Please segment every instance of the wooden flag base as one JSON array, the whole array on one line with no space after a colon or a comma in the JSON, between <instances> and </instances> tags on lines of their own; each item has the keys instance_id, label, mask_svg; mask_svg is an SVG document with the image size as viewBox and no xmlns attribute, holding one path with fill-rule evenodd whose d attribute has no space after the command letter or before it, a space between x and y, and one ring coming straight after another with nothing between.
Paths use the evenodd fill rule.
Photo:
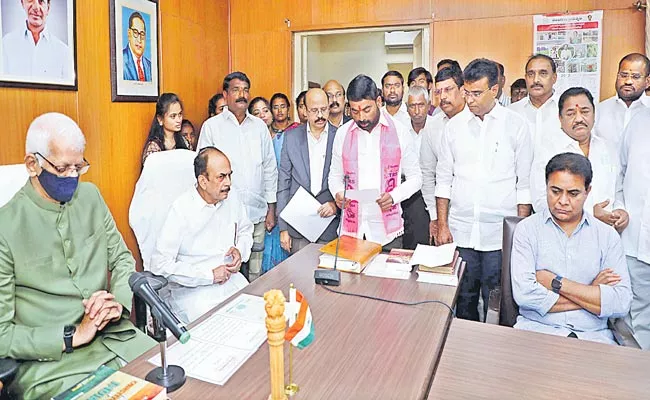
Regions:
<instances>
[{"instance_id":1,"label":"wooden flag base","mask_svg":"<svg viewBox=\"0 0 650 400\"><path fill-rule=\"evenodd\" d=\"M268 398L270 400L288 400L285 393L284 376L284 357L283 350L286 322L284 315L285 305L285 298L283 294L280 290L274 289L264 293L265 307L267 316L265 320L267 329L270 361L270 370L271 392Z\"/></svg>"}]
</instances>

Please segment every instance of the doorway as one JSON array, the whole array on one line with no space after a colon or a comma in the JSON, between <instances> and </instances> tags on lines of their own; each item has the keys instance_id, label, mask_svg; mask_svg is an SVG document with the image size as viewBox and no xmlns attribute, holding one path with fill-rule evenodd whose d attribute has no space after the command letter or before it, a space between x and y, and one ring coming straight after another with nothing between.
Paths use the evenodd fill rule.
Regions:
<instances>
[{"instance_id":1,"label":"doorway","mask_svg":"<svg viewBox=\"0 0 650 400\"><path fill-rule=\"evenodd\" d=\"M320 87L330 79L338 80L346 89L351 80L357 75L362 73L371 77L380 88L383 73L389 70L397 70L404 76L405 82L411 69L418 67L429 69L430 52L429 47L430 34L428 25L409 25L401 26L328 30L320 31L294 32L293 43L293 99L302 91L312 87Z\"/></svg>"}]
</instances>

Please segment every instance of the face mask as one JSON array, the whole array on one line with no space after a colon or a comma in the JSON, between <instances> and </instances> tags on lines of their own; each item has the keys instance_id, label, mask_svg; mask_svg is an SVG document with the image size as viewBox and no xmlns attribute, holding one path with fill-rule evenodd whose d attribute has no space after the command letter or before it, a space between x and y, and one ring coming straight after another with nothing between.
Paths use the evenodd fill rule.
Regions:
<instances>
[{"instance_id":1,"label":"face mask","mask_svg":"<svg viewBox=\"0 0 650 400\"><path fill-rule=\"evenodd\" d=\"M39 182L47 194L53 199L59 202L64 203L69 202L72 198L78 185L79 177L60 177L44 169L43 168L41 173L38 177Z\"/></svg>"}]
</instances>

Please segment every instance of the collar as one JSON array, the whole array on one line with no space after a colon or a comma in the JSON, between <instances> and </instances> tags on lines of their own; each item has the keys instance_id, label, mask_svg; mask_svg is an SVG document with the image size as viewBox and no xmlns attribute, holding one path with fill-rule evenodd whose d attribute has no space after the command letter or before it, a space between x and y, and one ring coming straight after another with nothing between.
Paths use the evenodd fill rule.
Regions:
<instances>
[{"instance_id":1,"label":"collar","mask_svg":"<svg viewBox=\"0 0 650 400\"><path fill-rule=\"evenodd\" d=\"M644 96L647 96L644 92L638 99L633 101L628 108L627 104L618 96L618 93L616 96L616 103L621 105L626 109L631 109L644 106L643 100Z\"/></svg>"},{"instance_id":2,"label":"collar","mask_svg":"<svg viewBox=\"0 0 650 400\"><path fill-rule=\"evenodd\" d=\"M572 235L578 232L585 224L589 226L593 224L592 218L595 218L590 214L583 210L582 216L580 222L574 231ZM543 211L541 212L544 223L547 224L550 222L563 232L562 228L557 224L552 215L548 207L544 207Z\"/></svg>"},{"instance_id":3,"label":"collar","mask_svg":"<svg viewBox=\"0 0 650 400\"><path fill-rule=\"evenodd\" d=\"M26 183L21 190L25 193L30 200L40 208L44 209L49 211L60 212L64 206L74 204L75 200L77 199L79 188L75 191L72 199L64 205L44 199L35 189L30 178L29 177Z\"/></svg>"},{"instance_id":4,"label":"collar","mask_svg":"<svg viewBox=\"0 0 650 400\"><path fill-rule=\"evenodd\" d=\"M486 119L500 119L506 116L506 111L504 107L500 105L498 101L495 98L495 104L493 108L485 115L483 120L481 121L481 119L470 111L469 111L469 107L465 107L465 108L459 115L465 111L465 109L469 112L470 118L470 120L476 119L477 121L481 122L485 122Z\"/></svg>"},{"instance_id":5,"label":"collar","mask_svg":"<svg viewBox=\"0 0 650 400\"><path fill-rule=\"evenodd\" d=\"M526 96L526 102L523 104L526 106L532 107L531 108L540 110L550 106L551 105L557 102L556 99L555 94L555 90L553 90L553 93L551 97L543 104L538 108L535 107L532 103L530 99L530 95Z\"/></svg>"},{"instance_id":6,"label":"collar","mask_svg":"<svg viewBox=\"0 0 650 400\"><path fill-rule=\"evenodd\" d=\"M323 137L323 135L327 135L329 131L330 127L330 125L329 121L327 121L322 133L321 134L321 140ZM316 140L311 134L311 130L309 122L307 122L306 125L306 130L309 137L311 137L315 140Z\"/></svg>"},{"instance_id":7,"label":"collar","mask_svg":"<svg viewBox=\"0 0 650 400\"><path fill-rule=\"evenodd\" d=\"M198 209L201 209L206 207L212 209L216 210L220 208L225 200L227 200L227 198L215 204L210 204L205 201L198 192L198 188L196 184L194 186L194 190L191 191L191 199L192 205Z\"/></svg>"},{"instance_id":8,"label":"collar","mask_svg":"<svg viewBox=\"0 0 650 400\"><path fill-rule=\"evenodd\" d=\"M41 30L40 37L41 39L45 39L49 42L51 38L50 35L49 30L46 23L46 25L42 32ZM32 33L31 32L28 28L28 24L26 20L25 23L25 27L23 33L25 38L26 37L31 37Z\"/></svg>"},{"instance_id":9,"label":"collar","mask_svg":"<svg viewBox=\"0 0 650 400\"><path fill-rule=\"evenodd\" d=\"M234 114L229 110L227 106L226 105L223 109L224 118L230 119L236 123L238 125L240 125L239 122ZM242 125L247 119L252 120L253 116L246 110L245 115L246 115L243 121L242 120ZM261 119L259 120L263 122Z\"/></svg>"},{"instance_id":10,"label":"collar","mask_svg":"<svg viewBox=\"0 0 650 400\"><path fill-rule=\"evenodd\" d=\"M380 109L380 116L378 124L373 129L373 132L378 126L382 125L388 127L388 122L386 118L387 111ZM353 125L352 129L362 130L356 123L353 119L352 121ZM372 131L370 132L367 133L372 133Z\"/></svg>"}]
</instances>

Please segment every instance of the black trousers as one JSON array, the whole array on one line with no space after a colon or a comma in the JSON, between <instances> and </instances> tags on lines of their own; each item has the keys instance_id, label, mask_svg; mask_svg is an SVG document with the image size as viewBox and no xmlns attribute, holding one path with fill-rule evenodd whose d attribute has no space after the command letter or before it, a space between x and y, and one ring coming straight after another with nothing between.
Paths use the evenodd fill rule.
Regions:
<instances>
[{"instance_id":1,"label":"black trousers","mask_svg":"<svg viewBox=\"0 0 650 400\"><path fill-rule=\"evenodd\" d=\"M401 204L403 214L404 222L403 249L415 249L418 244L422 244L429 245L429 225L430 219L421 191L418 191L408 199L403 201Z\"/></svg>"}]
</instances>

